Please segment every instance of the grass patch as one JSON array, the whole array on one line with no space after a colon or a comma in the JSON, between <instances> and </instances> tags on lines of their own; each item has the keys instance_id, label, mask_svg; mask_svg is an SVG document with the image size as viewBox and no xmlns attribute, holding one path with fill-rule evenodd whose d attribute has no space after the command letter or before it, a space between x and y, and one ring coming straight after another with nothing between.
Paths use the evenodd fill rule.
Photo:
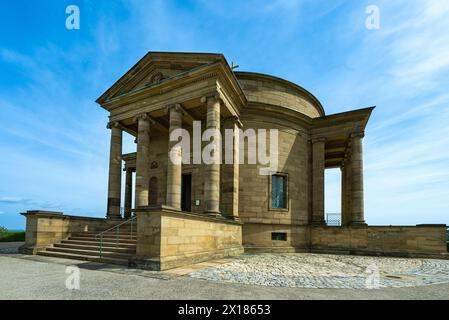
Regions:
<instances>
[{"instance_id":1,"label":"grass patch","mask_svg":"<svg viewBox=\"0 0 449 320\"><path fill-rule=\"evenodd\" d=\"M0 230L0 242L20 242L25 241L25 232L23 231L8 231Z\"/></svg>"}]
</instances>

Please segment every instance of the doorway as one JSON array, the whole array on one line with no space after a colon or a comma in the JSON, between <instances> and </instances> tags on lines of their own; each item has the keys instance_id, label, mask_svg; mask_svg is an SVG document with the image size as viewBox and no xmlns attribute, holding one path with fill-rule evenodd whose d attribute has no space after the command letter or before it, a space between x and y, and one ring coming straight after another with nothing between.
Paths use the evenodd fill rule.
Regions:
<instances>
[{"instance_id":1,"label":"doorway","mask_svg":"<svg viewBox=\"0 0 449 320\"><path fill-rule=\"evenodd\" d=\"M181 188L181 210L184 211L190 212L191 210L191 181L192 175L190 174L184 174L182 175Z\"/></svg>"}]
</instances>

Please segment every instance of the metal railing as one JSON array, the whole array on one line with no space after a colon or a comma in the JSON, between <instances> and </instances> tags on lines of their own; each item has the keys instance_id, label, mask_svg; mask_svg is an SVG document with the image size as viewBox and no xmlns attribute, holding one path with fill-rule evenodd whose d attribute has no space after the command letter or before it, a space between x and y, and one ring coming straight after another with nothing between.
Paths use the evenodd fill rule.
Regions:
<instances>
[{"instance_id":1,"label":"metal railing","mask_svg":"<svg viewBox=\"0 0 449 320\"><path fill-rule=\"evenodd\" d=\"M100 243L100 247L99 251L100 259L102 258L103 254L103 238L105 234L111 231L115 230L115 243L116 247L118 247L120 234L120 227L128 223L130 223L131 228L130 231L130 239L132 239L133 235L133 227L135 228L134 224L134 220L136 220L137 216L134 216L129 219L102 232L95 235L95 239L99 239Z\"/></svg>"},{"instance_id":2,"label":"metal railing","mask_svg":"<svg viewBox=\"0 0 449 320\"><path fill-rule=\"evenodd\" d=\"M341 226L341 213L327 213L326 216L326 222L328 226Z\"/></svg>"}]
</instances>

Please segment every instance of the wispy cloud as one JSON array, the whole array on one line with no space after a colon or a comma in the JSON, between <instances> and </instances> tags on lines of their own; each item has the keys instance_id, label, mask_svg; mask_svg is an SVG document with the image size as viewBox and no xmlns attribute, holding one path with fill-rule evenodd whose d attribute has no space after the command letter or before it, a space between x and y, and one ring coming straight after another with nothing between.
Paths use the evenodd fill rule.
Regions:
<instances>
[{"instance_id":1,"label":"wispy cloud","mask_svg":"<svg viewBox=\"0 0 449 320\"><path fill-rule=\"evenodd\" d=\"M378 106L374 113L367 130L365 141L365 181L366 215L368 222L379 224L391 223L412 224L424 222L449 222L446 212L449 208L449 169L446 165L449 161L449 129L449 96L447 92L449 64L449 34L443 30L449 30L449 21L447 17L449 3L441 1L419 1L377 1L381 12L381 29L376 31L365 31L362 24L355 25L351 22L347 22L353 30L350 40L359 39L359 44L352 48L349 64L357 69L339 71L335 76L340 76L341 80L337 85L336 104L344 104L346 97L365 97L360 101L367 101ZM363 16L362 8L358 8L351 16ZM330 203L339 203L339 198L335 197ZM333 176L334 185L339 177ZM350 93L340 96L339 92Z\"/></svg>"},{"instance_id":2,"label":"wispy cloud","mask_svg":"<svg viewBox=\"0 0 449 320\"><path fill-rule=\"evenodd\" d=\"M61 38L43 38L28 47L25 40L18 45L0 46L0 64L4 86L0 87L0 117L5 125L0 126L0 151L4 156L0 157L0 211L11 212L39 207L83 214L103 215L106 206L108 131L104 128L108 115L93 102L102 92L149 50L223 52L230 61L238 62L242 70L268 73L294 81L308 88L321 99L328 114L370 105L378 105L369 123L365 140L366 217L369 223L392 223L449 222L446 213L449 209L449 170L448 166L449 126L449 54L449 5L448 1L400 0L395 1L379 0L375 2L381 9L381 29L370 31L364 27L365 8L371 1L313 1L204 1L192 2L131 0L124 2L98 2L81 7L82 23L80 32L67 32L61 22ZM338 170L329 174L327 207L329 211L340 211ZM133 140L125 142L125 152L135 150ZM2 30L17 30L10 26L0 25ZM26 39L27 34L17 33L15 37Z\"/></svg>"},{"instance_id":3,"label":"wispy cloud","mask_svg":"<svg viewBox=\"0 0 449 320\"><path fill-rule=\"evenodd\" d=\"M394 65L389 72L403 85L407 85L418 89L429 88L437 81L437 77L449 69L449 36L446 34L449 27L449 22L447 18L449 11L449 3L446 1L417 1L411 5L413 9L408 18L398 27L385 28L384 35L391 40L389 47Z\"/></svg>"},{"instance_id":4,"label":"wispy cloud","mask_svg":"<svg viewBox=\"0 0 449 320\"><path fill-rule=\"evenodd\" d=\"M16 204L24 206L29 206L39 208L46 208L51 209L58 208L62 207L60 203L55 203L47 201L38 201L31 199L26 199L18 197L14 197L2 196L0 198L0 204Z\"/></svg>"}]
</instances>

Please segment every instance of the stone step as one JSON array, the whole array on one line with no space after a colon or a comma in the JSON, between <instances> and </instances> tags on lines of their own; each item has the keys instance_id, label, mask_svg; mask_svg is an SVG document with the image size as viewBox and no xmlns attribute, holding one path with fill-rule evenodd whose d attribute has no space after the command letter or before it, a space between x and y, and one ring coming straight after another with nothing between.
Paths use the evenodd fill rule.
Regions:
<instances>
[{"instance_id":1,"label":"stone step","mask_svg":"<svg viewBox=\"0 0 449 320\"><path fill-rule=\"evenodd\" d=\"M70 236L75 237L95 237L100 238L100 236L96 236L99 234L93 233L75 233ZM136 240L137 238L135 234L131 235L132 234L121 233L118 235L119 239L127 239ZM101 236L104 238L113 238L115 239L117 235L114 233L106 233Z\"/></svg>"},{"instance_id":2,"label":"stone step","mask_svg":"<svg viewBox=\"0 0 449 320\"><path fill-rule=\"evenodd\" d=\"M45 250L38 252L39 255L53 257L86 261L98 262L128 266L130 260L135 256L136 252L137 236L136 238L137 226L135 222L131 228L131 224L127 224L120 226L119 230L115 229L109 230L111 227L104 227L99 230L74 233L67 239L55 244L51 247L45 249ZM100 232L104 232L101 237L96 237ZM101 259L100 256L100 243L101 245Z\"/></svg>"},{"instance_id":3,"label":"stone step","mask_svg":"<svg viewBox=\"0 0 449 320\"><path fill-rule=\"evenodd\" d=\"M100 251L95 251L79 249L75 249L56 247L49 247L51 248L46 248L45 251L52 252L65 253L84 256L100 256ZM134 256L132 255L134 254L121 253L106 251L102 251L101 254L102 257L124 259L126 260Z\"/></svg>"},{"instance_id":4,"label":"stone step","mask_svg":"<svg viewBox=\"0 0 449 320\"><path fill-rule=\"evenodd\" d=\"M84 240L77 240L69 239L67 240L62 240L61 243L67 244L88 245L92 245L96 246L100 244L99 240L92 241L83 239ZM103 241L103 246L108 247L129 248L135 248L137 244L133 243L127 243L119 242L117 245L115 242L111 242Z\"/></svg>"},{"instance_id":5,"label":"stone step","mask_svg":"<svg viewBox=\"0 0 449 320\"><path fill-rule=\"evenodd\" d=\"M115 233L116 231L116 229L104 228L106 229L100 229L93 231L94 230L82 231L82 233L88 233L97 234L103 232L111 233ZM131 229L130 225L129 227L124 227L122 226L119 228L120 232L130 233L132 229L133 233L137 231L137 225L134 225Z\"/></svg>"},{"instance_id":6,"label":"stone step","mask_svg":"<svg viewBox=\"0 0 449 320\"><path fill-rule=\"evenodd\" d=\"M65 243L58 243L53 246L56 247L60 248L77 249L94 251L98 251L100 250L100 246L99 244L95 245L77 244ZM122 253L135 254L136 250L134 245L134 247L129 246L131 247L124 248L112 246L104 246L103 245L102 250L108 252L113 252Z\"/></svg>"},{"instance_id":7,"label":"stone step","mask_svg":"<svg viewBox=\"0 0 449 320\"><path fill-rule=\"evenodd\" d=\"M84 231L78 232L76 233L83 234L92 234L96 235L102 232L106 234L116 234L117 231L115 230L111 230L113 231ZM119 232L121 234L130 234L131 232L131 230L124 230L120 229ZM133 234L135 234L137 230L135 229L133 229Z\"/></svg>"},{"instance_id":8,"label":"stone step","mask_svg":"<svg viewBox=\"0 0 449 320\"><path fill-rule=\"evenodd\" d=\"M106 228L108 229L103 229L89 230L85 230L80 232L91 232L95 233L106 232L114 232L118 229L117 228L111 229L112 228ZM137 230L137 226L135 225L134 224L133 228L129 227L120 227L119 229L120 231L124 230L126 231Z\"/></svg>"},{"instance_id":9,"label":"stone step","mask_svg":"<svg viewBox=\"0 0 449 320\"><path fill-rule=\"evenodd\" d=\"M90 236L72 236L68 238L70 239L68 240L74 240L89 241L100 242L100 238L98 238ZM126 243L131 244L135 244L138 242L134 239L129 239L119 238L118 243ZM117 241L116 237L112 238L108 237L104 237L101 239L103 243L116 243Z\"/></svg>"},{"instance_id":10,"label":"stone step","mask_svg":"<svg viewBox=\"0 0 449 320\"><path fill-rule=\"evenodd\" d=\"M62 252L40 251L37 255L52 257L68 259L72 259L84 261L88 261L106 263L120 265L128 266L129 264L128 259L121 259L117 258L105 257L100 258L99 256L94 256L74 254Z\"/></svg>"}]
</instances>

